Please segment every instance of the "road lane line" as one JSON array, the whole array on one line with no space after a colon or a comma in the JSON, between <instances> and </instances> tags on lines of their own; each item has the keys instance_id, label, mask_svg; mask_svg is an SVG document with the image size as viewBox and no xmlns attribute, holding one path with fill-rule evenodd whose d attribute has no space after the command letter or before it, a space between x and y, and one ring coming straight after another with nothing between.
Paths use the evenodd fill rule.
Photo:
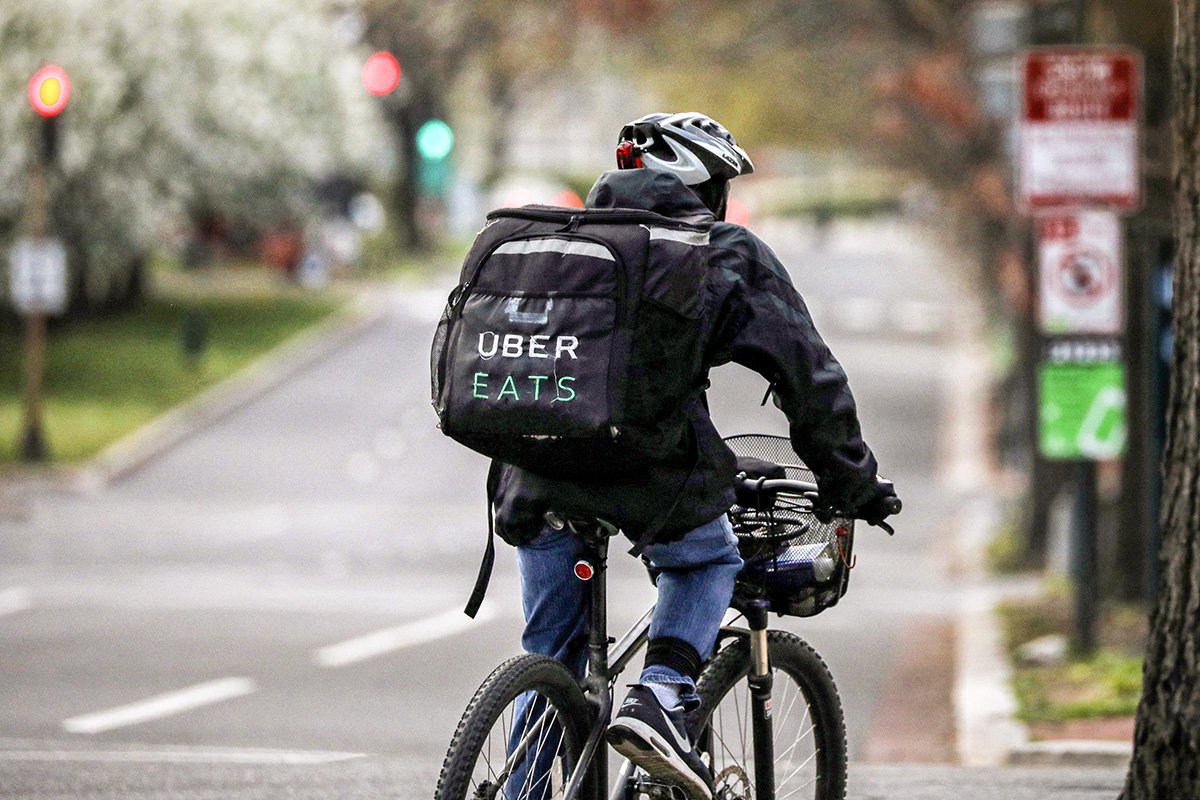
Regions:
<instances>
[{"instance_id":1,"label":"road lane line","mask_svg":"<svg viewBox=\"0 0 1200 800\"><path fill-rule=\"evenodd\" d=\"M867 296L845 298L835 303L833 318L836 325L850 332L859 333L874 331L883 328L887 306L881 298Z\"/></svg>"},{"instance_id":2,"label":"road lane line","mask_svg":"<svg viewBox=\"0 0 1200 800\"><path fill-rule=\"evenodd\" d=\"M495 618L495 609L489 604L485 604L474 619L467 617L457 608L434 616L367 634L313 650L313 660L318 666L329 668L342 667L412 646L456 635Z\"/></svg>"},{"instance_id":3,"label":"road lane line","mask_svg":"<svg viewBox=\"0 0 1200 800\"><path fill-rule=\"evenodd\" d=\"M891 317L895 328L902 333L927 335L941 331L948 321L949 315L948 309L940 304L926 301L910 300L896 302L891 311Z\"/></svg>"},{"instance_id":4,"label":"road lane line","mask_svg":"<svg viewBox=\"0 0 1200 800\"><path fill-rule=\"evenodd\" d=\"M232 677L209 681L107 710L74 717L63 721L62 726L69 733L94 734L158 719L249 694L257 690L256 684L248 678Z\"/></svg>"},{"instance_id":5,"label":"road lane line","mask_svg":"<svg viewBox=\"0 0 1200 800\"><path fill-rule=\"evenodd\" d=\"M0 591L0 616L15 614L29 609L32 605L32 596L30 591L23 587L14 587Z\"/></svg>"},{"instance_id":6,"label":"road lane line","mask_svg":"<svg viewBox=\"0 0 1200 800\"><path fill-rule=\"evenodd\" d=\"M173 747L160 750L108 750L102 751L42 750L0 750L0 762L82 762L127 763L207 764L265 765L319 765L363 758L367 755L363 753L253 749L193 748Z\"/></svg>"}]
</instances>

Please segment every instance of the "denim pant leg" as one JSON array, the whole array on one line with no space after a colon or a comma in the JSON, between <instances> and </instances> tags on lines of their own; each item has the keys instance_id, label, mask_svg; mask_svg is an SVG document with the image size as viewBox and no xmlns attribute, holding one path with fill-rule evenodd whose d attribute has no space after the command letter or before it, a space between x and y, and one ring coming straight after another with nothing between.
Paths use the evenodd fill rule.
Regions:
<instances>
[{"instance_id":1,"label":"denim pant leg","mask_svg":"<svg viewBox=\"0 0 1200 800\"><path fill-rule=\"evenodd\" d=\"M517 548L523 608L526 624L522 639L523 649L527 652L550 656L564 663L573 674L582 679L585 670L588 636L588 613L590 601L587 584L575 577L574 564L583 556L584 546L579 537L566 530L547 529L530 542Z\"/></svg>"},{"instance_id":2,"label":"denim pant leg","mask_svg":"<svg viewBox=\"0 0 1200 800\"><path fill-rule=\"evenodd\" d=\"M659 572L657 580L658 600L648 633L651 640L668 637L680 639L691 644L703 660L711 654L724 615L732 598L735 578L743 563L737 548L737 542L728 519L724 515L689 532L677 541L651 545L644 550L652 567ZM696 701L693 679L662 665L649 665L642 673L642 684L667 683L682 686L681 698L688 706Z\"/></svg>"},{"instance_id":3,"label":"denim pant leg","mask_svg":"<svg viewBox=\"0 0 1200 800\"><path fill-rule=\"evenodd\" d=\"M582 541L570 532L547 529L529 543L517 548L523 607L526 623L521 645L526 652L550 656L562 662L579 678L583 677L586 664L589 597L586 584L574 576L574 564L583 554ZM551 786L550 771L556 751L554 744L561 739L561 728L554 724L537 737L526 758L516 765L506 784L504 797L514 800L542 800L548 796ZM545 708L545 703L530 692L518 698L508 752L513 753L530 724L536 721Z\"/></svg>"}]
</instances>

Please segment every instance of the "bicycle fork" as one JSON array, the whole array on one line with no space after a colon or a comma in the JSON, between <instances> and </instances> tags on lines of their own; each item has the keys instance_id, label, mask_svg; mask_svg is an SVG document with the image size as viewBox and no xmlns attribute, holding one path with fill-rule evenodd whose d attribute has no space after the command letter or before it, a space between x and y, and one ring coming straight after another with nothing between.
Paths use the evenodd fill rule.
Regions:
<instances>
[{"instance_id":1,"label":"bicycle fork","mask_svg":"<svg viewBox=\"0 0 1200 800\"><path fill-rule=\"evenodd\" d=\"M774 750L774 742L772 712L772 700L773 678L770 667L767 632L769 604L761 599L748 604L746 614L750 630L749 638L751 661L748 683L751 699L755 781L757 800L775 800Z\"/></svg>"}]
</instances>

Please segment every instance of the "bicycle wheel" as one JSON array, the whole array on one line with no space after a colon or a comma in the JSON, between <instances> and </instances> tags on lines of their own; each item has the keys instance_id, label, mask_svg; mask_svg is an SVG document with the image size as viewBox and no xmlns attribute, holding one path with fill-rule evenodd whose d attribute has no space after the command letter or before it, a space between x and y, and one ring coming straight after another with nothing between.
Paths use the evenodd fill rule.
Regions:
<instances>
[{"instance_id":1,"label":"bicycle wheel","mask_svg":"<svg viewBox=\"0 0 1200 800\"><path fill-rule=\"evenodd\" d=\"M524 654L513 658L496 668L475 693L459 723L445 759L434 800L551 800L558 798L576 770L589 727L590 711L578 682L561 663L544 656ZM593 789L586 780L580 798L591 798Z\"/></svg>"},{"instance_id":2,"label":"bicycle wheel","mask_svg":"<svg viewBox=\"0 0 1200 800\"><path fill-rule=\"evenodd\" d=\"M805 641L791 634L773 630L768 632L769 656L774 675L772 699L775 763L776 799L844 800L846 778L846 738L841 704L831 674L819 655ZM702 672L697 689L703 703L690 720L696 739L712 753L716 789L715 800L756 800L750 691L746 680L751 664L748 640L740 639L717 654Z\"/></svg>"}]
</instances>

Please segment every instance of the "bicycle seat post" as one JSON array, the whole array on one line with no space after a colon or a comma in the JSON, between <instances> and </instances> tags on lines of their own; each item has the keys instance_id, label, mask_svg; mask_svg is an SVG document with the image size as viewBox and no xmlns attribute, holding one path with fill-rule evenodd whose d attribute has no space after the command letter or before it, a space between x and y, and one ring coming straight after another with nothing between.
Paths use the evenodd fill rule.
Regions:
<instances>
[{"instance_id":1,"label":"bicycle seat post","mask_svg":"<svg viewBox=\"0 0 1200 800\"><path fill-rule=\"evenodd\" d=\"M606 585L608 536L601 525L580 533L586 546L584 560L592 567L589 582L590 600L589 623L588 667L584 683L585 694L596 715L597 725L607 726L611 713L613 702L611 693L608 655L609 641L607 627L607 596ZM591 769L597 786L605 787L608 783L608 761L602 749L593 759L585 747L585 758L591 758Z\"/></svg>"},{"instance_id":2,"label":"bicycle seat post","mask_svg":"<svg viewBox=\"0 0 1200 800\"><path fill-rule=\"evenodd\" d=\"M607 538L602 536L586 536L585 560L592 566L592 574L588 582L590 591L588 663L587 687L590 701L599 706L601 700L607 693L609 683L606 576L607 572Z\"/></svg>"}]
</instances>

